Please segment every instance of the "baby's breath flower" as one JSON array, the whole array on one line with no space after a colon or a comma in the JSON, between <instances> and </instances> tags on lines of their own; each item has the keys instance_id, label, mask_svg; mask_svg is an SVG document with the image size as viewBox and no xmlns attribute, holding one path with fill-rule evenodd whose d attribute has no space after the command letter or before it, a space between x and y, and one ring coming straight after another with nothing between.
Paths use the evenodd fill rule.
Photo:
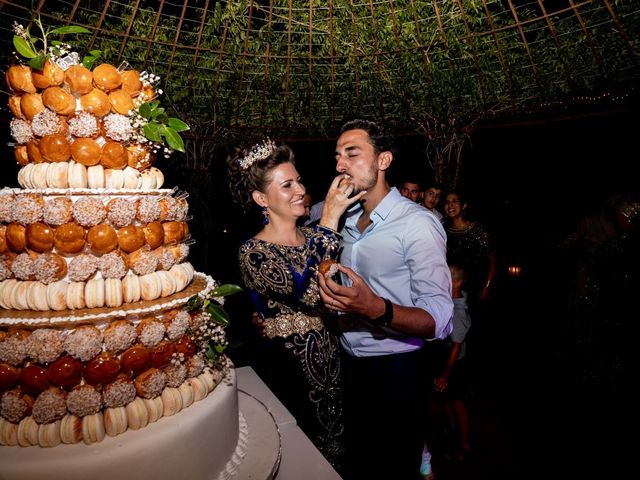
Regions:
<instances>
[{"instance_id":1,"label":"baby's breath flower","mask_svg":"<svg viewBox=\"0 0 640 480\"><path fill-rule=\"evenodd\" d=\"M16 35L26 40L28 39L27 34L25 29L22 25L15 21L13 23L13 30L15 34Z\"/></svg>"}]
</instances>

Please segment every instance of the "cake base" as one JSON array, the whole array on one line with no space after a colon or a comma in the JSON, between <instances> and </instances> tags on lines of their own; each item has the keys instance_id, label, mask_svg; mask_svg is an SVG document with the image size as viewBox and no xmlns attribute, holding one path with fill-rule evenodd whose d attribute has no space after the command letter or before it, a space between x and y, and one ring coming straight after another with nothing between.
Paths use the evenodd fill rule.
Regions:
<instances>
[{"instance_id":1,"label":"cake base","mask_svg":"<svg viewBox=\"0 0 640 480\"><path fill-rule=\"evenodd\" d=\"M173 416L164 417L140 430L132 431L113 437L106 437L103 441L89 445L82 444L60 445L52 448L0 446L0 479L21 480L59 479L63 480L108 480L129 478L139 480L177 479L210 480L215 478L226 469L227 463L237 451L239 434L238 399L235 370L231 368L212 392L204 399L195 403ZM243 458L246 452L240 452Z\"/></svg>"},{"instance_id":2,"label":"cake base","mask_svg":"<svg viewBox=\"0 0 640 480\"><path fill-rule=\"evenodd\" d=\"M107 437L101 442L89 445L82 444L62 445L53 448L0 446L0 480L40 480L44 478L55 480L111 480L115 478L132 478L138 480L179 479L200 480L273 480L281 461L281 439L275 420L264 405L254 397L244 392L237 391L235 369L231 368L214 390L204 399L173 416L165 417L139 431L129 431L115 437Z\"/></svg>"},{"instance_id":3,"label":"cake base","mask_svg":"<svg viewBox=\"0 0 640 480\"><path fill-rule=\"evenodd\" d=\"M222 475L217 478L239 480L243 479L262 480L269 480L274 479L280 464L282 448L280 435L275 420L264 404L249 394L238 391L240 415L246 420L248 428L247 450L246 455L236 472L226 477Z\"/></svg>"}]
</instances>

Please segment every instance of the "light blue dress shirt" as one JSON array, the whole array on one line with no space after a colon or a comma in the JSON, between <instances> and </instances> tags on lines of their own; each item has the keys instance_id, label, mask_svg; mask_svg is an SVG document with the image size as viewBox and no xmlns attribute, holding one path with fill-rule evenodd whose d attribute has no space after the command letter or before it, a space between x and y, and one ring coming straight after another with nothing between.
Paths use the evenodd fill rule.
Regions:
<instances>
[{"instance_id":1,"label":"light blue dress shirt","mask_svg":"<svg viewBox=\"0 0 640 480\"><path fill-rule=\"evenodd\" d=\"M355 225L363 210L359 204L348 211L343 232L343 249L339 262L352 269L361 276L377 295L387 298L397 305L419 307L431 314L435 321L435 338L444 339L450 334L453 303L451 296L451 276L446 260L446 234L439 220L423 207L403 197L394 186L370 215L371 223L362 234ZM351 314L340 315L340 324L343 334L341 341L347 352L354 356L374 356L408 352L419 349L424 344L424 339L408 336L392 329L377 327L367 319ZM342 274L343 285L350 285L349 279Z\"/></svg>"}]
</instances>

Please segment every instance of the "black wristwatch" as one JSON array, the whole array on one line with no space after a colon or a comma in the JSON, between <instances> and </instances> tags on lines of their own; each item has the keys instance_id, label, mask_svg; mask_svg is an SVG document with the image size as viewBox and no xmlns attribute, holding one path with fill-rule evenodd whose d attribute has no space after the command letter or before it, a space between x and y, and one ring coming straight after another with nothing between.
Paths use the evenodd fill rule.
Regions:
<instances>
[{"instance_id":1,"label":"black wristwatch","mask_svg":"<svg viewBox=\"0 0 640 480\"><path fill-rule=\"evenodd\" d=\"M383 314L379 317L372 319L372 322L378 326L383 327L388 327L391 323L393 319L393 305L391 301L387 298L381 297L385 304L385 310Z\"/></svg>"}]
</instances>

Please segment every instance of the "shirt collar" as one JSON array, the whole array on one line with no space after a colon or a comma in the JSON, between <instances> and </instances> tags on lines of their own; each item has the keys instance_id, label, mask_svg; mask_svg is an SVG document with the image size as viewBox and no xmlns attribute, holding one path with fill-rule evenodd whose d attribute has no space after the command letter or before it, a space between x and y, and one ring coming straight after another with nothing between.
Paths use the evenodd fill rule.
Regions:
<instances>
[{"instance_id":1,"label":"shirt collar","mask_svg":"<svg viewBox=\"0 0 640 480\"><path fill-rule=\"evenodd\" d=\"M403 201L404 198L399 192L396 187L392 187L389 193L383 198L370 215L370 218L374 224L379 220L383 220L388 216L395 205L399 202ZM346 215L347 216L345 226L348 228L355 228L355 225L362 212L363 208L359 201L348 209Z\"/></svg>"},{"instance_id":2,"label":"shirt collar","mask_svg":"<svg viewBox=\"0 0 640 480\"><path fill-rule=\"evenodd\" d=\"M375 216L383 220L389 215L394 206L404 198L399 192L396 187L392 187L390 191L380 202L374 209L371 215L372 220L374 216Z\"/></svg>"}]
</instances>

